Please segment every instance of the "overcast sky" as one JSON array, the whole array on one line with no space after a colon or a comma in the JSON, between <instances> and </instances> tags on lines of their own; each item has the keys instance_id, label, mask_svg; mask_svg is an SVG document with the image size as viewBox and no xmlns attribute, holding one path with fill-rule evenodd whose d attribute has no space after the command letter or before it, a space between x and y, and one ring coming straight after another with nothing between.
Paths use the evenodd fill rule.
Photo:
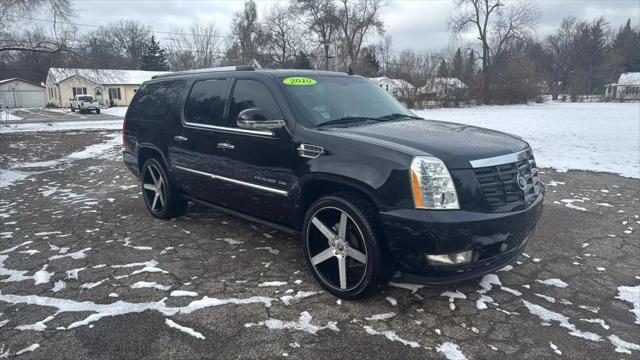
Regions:
<instances>
[{"instance_id":1,"label":"overcast sky","mask_svg":"<svg viewBox=\"0 0 640 360\"><path fill-rule=\"evenodd\" d=\"M74 0L74 7L76 12L74 21L82 24L103 25L123 19L132 19L147 24L155 31L170 31L172 26L188 26L192 21L215 22L222 33L227 33L234 12L242 8L243 1L229 0L208 1L202 0L189 0L185 1L169 0L156 1L148 0ZM393 37L393 46L396 51L407 47L416 50L437 50L447 47L451 39L447 26L448 20L455 11L453 0L391 0L386 2L383 12L386 32ZM640 0L537 0L541 13L540 23L536 30L538 36L543 37L556 29L564 16L573 16L591 20L603 16L616 28L631 18L632 24L637 26L640 22ZM259 16L277 1L258 1ZM79 27L84 31L92 30L90 27ZM161 38L169 35L156 34ZM374 36L370 41L378 41Z\"/></svg>"}]
</instances>

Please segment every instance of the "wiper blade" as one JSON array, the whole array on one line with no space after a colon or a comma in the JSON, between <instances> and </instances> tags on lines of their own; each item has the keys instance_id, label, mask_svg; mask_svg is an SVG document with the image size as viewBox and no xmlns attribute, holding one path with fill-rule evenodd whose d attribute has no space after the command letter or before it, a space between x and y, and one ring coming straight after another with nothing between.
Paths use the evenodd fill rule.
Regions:
<instances>
[{"instance_id":1,"label":"wiper blade","mask_svg":"<svg viewBox=\"0 0 640 360\"><path fill-rule=\"evenodd\" d=\"M377 119L382 120L393 120L406 118L411 119L422 119L422 118L415 116L407 114L399 113L395 113L383 116L382 116Z\"/></svg>"},{"instance_id":2,"label":"wiper blade","mask_svg":"<svg viewBox=\"0 0 640 360\"><path fill-rule=\"evenodd\" d=\"M331 125L346 124L350 124L371 121L379 121L379 119L375 118L365 117L347 116L349 117L344 117L337 119L332 120L325 122L319 124L318 127L321 127Z\"/></svg>"}]
</instances>

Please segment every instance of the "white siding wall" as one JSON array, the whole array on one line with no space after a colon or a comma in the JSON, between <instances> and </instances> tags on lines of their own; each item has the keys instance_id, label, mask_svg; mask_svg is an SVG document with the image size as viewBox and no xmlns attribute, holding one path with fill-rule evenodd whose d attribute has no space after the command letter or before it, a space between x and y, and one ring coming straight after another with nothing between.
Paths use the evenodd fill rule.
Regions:
<instances>
[{"instance_id":1,"label":"white siding wall","mask_svg":"<svg viewBox=\"0 0 640 360\"><path fill-rule=\"evenodd\" d=\"M7 83L0 84L0 103L4 109L5 107L16 108L29 108L44 107L46 102L46 96L45 89L41 87L18 80L7 82Z\"/></svg>"}]
</instances>

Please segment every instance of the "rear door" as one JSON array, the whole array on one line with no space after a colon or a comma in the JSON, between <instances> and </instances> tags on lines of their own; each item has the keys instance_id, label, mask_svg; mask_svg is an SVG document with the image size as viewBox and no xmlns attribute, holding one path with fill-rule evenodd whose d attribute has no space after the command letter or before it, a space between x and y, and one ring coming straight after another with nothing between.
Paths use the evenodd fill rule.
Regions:
<instances>
[{"instance_id":1,"label":"rear door","mask_svg":"<svg viewBox=\"0 0 640 360\"><path fill-rule=\"evenodd\" d=\"M199 79L192 83L189 93L185 102L180 126L177 130L171 142L170 151L171 160L177 181L183 191L188 195L201 200L220 204L219 191L226 183L216 178L215 174L220 173L221 162L220 153L217 145L220 141L219 133L215 130L224 123L230 79L226 78Z\"/></svg>"}]
</instances>

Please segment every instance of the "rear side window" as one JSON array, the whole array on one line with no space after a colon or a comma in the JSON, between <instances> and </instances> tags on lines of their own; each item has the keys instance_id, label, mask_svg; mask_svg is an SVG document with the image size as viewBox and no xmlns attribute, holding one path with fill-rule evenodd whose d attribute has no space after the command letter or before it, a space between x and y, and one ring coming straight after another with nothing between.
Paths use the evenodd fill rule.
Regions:
<instances>
[{"instance_id":1,"label":"rear side window","mask_svg":"<svg viewBox=\"0 0 640 360\"><path fill-rule=\"evenodd\" d=\"M128 118L152 121L162 121L166 119L170 111L174 108L176 103L183 91L186 85L186 81L182 80L177 80L155 83L145 84L138 89L132 102L127 114Z\"/></svg>"},{"instance_id":2,"label":"rear side window","mask_svg":"<svg viewBox=\"0 0 640 360\"><path fill-rule=\"evenodd\" d=\"M185 121L192 123L196 123L209 125L224 126L224 114L226 98L226 94L228 79L213 79L209 80L197 81L192 88L185 106Z\"/></svg>"},{"instance_id":3,"label":"rear side window","mask_svg":"<svg viewBox=\"0 0 640 360\"><path fill-rule=\"evenodd\" d=\"M255 80L237 80L231 100L229 118L234 127L235 127L237 115L243 110L251 108L257 108L263 110L267 110L271 113L273 118L268 120L279 120L283 118L282 114L279 108L271 94L265 85Z\"/></svg>"}]
</instances>

